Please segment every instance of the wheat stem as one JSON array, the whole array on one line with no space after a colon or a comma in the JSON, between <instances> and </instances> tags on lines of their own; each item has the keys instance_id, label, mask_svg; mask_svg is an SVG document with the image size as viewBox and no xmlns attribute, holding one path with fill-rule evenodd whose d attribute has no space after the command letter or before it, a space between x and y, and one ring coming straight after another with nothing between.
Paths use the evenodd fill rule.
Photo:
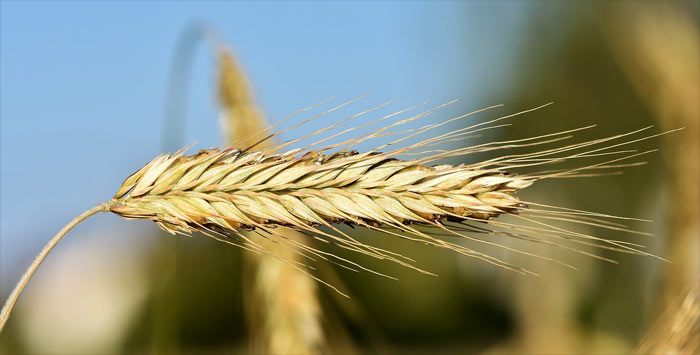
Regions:
<instances>
[{"instance_id":1,"label":"wheat stem","mask_svg":"<svg viewBox=\"0 0 700 355\"><path fill-rule=\"evenodd\" d=\"M15 287L5 303L0 313L0 331L1 333L17 300L31 278L41 263L42 263L49 253L64 236L77 225L86 219L98 213L105 212L116 203L114 201L107 203L101 203L93 207L76 217L67 224L57 233L53 237L44 247L36 257L31 265L27 269L20 280Z\"/></svg>"}]
</instances>

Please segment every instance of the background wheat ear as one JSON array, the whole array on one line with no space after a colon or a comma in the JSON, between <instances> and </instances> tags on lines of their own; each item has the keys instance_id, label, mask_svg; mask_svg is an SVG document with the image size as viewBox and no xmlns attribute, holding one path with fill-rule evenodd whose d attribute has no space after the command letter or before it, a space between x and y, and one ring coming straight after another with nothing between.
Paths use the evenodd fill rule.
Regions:
<instances>
[{"instance_id":1,"label":"background wheat ear","mask_svg":"<svg viewBox=\"0 0 700 355\"><path fill-rule=\"evenodd\" d=\"M700 284L696 283L687 288L685 292L677 295L676 299L670 301L666 309L642 338L641 342L634 350L634 354L696 354L700 348Z\"/></svg>"},{"instance_id":2,"label":"background wheat ear","mask_svg":"<svg viewBox=\"0 0 700 355\"><path fill-rule=\"evenodd\" d=\"M292 262L300 262L300 256L288 249L258 236L253 233L243 232L250 238L254 239L272 254L249 252L245 253L247 269L243 275L245 300L249 310L247 318L251 336L250 343L252 352L276 354L291 353L310 354L331 351L324 340L324 329L321 319L321 306L319 302L315 281L304 273L289 267L273 255L279 255ZM267 126L261 110L256 104L248 80L229 47L221 46L218 51L218 96L221 109L221 120L225 137L228 142L235 142L265 130ZM298 241L304 237L293 231L285 231L284 236ZM261 150L274 143L270 140L260 145Z\"/></svg>"}]
</instances>

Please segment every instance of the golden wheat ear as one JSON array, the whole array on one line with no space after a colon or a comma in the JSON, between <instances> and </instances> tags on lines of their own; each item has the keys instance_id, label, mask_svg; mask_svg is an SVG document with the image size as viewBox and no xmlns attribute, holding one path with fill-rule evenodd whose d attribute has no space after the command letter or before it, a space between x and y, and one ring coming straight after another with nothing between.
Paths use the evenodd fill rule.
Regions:
<instances>
[{"instance_id":1,"label":"golden wheat ear","mask_svg":"<svg viewBox=\"0 0 700 355\"><path fill-rule=\"evenodd\" d=\"M558 142L571 139L574 133L594 126L499 142L492 142L449 150L432 149L448 143L471 138L483 131L503 127L503 121L544 106L473 124L449 133L433 134L440 126L498 107L493 106L438 123L410 129L401 126L424 118L445 105L399 118L421 106L412 107L351 128L340 130L340 125L391 104L394 100L350 116L305 136L259 151L253 149L272 137L310 122L355 102L358 98L333 107L274 134L265 130L229 147L201 151L186 157L181 151L173 155L159 156L125 181L114 198L117 203L109 210L128 219L149 219L171 233L189 234L194 231L258 252L269 252L240 233L240 229L252 230L296 252L309 261L320 259L354 270L360 269L387 276L308 245L284 237L276 228L290 228L338 247L400 264L426 273L405 256L361 242L336 226L340 224L358 226L434 246L453 250L523 274L535 273L451 241L447 237L457 237L574 267L564 262L504 246L500 237L514 238L561 248L610 262L616 261L582 249L591 247L644 255L642 244L611 240L568 230L554 223L583 224L596 228L642 234L617 221L626 218L556 207L518 198L517 192L545 179L595 176L608 174L598 172L644 164L629 161L652 151L615 150L660 134L633 138L649 128L595 140L562 145ZM542 146L541 150L529 153L511 154L468 165L434 164L442 160L476 153ZM576 168L517 173L524 168L547 167L571 160L588 161ZM399 137L365 152L350 150L360 143L393 136ZM375 124L381 128L322 147L324 142ZM497 217L505 215L515 217L516 223L509 223ZM307 270L312 266L296 263L295 267ZM302 147L280 153L296 143ZM416 143L406 144L415 137L423 137ZM387 125L383 123L389 118L394 121Z\"/></svg>"},{"instance_id":2,"label":"golden wheat ear","mask_svg":"<svg viewBox=\"0 0 700 355\"><path fill-rule=\"evenodd\" d=\"M503 238L513 238L564 249L610 262L616 261L582 249L591 247L647 256L642 244L611 240L558 227L555 222L582 224L602 229L642 234L623 224L628 218L551 206L518 198L517 192L545 179L601 175L597 170L623 168L644 163L628 161L650 152L617 149L658 135L634 137L647 129L595 140L563 145L558 143L572 138L575 132L592 126L499 142L493 142L454 149L439 150L440 145L474 138L482 132L507 125L504 121L547 105L470 125L444 134L433 133L440 127L498 107L493 106L437 123L410 129L401 126L423 119L445 105L400 118L421 106L415 106L339 132L343 124L368 114L392 102L355 114L310 134L279 145L269 145L269 139L351 104L358 98L332 108L276 133L264 130L230 146L185 155L186 149L158 156L125 180L109 203L97 206L73 220L51 240L27 271L3 308L0 320L1 329L24 286L51 249L73 226L95 213L109 211L128 219L152 220L161 228L173 234L189 234L196 231L220 241L260 253L273 254L240 231L251 230L301 256L308 264L276 257L339 292L334 287L312 275L311 263L320 259L354 271L362 270L392 278L382 273L279 233L277 228L290 228L339 248L397 263L427 274L432 274L415 266L411 258L357 240L337 226L342 224L380 231L389 235L455 251L522 274L537 275L531 271L454 242L450 238L465 239L575 268L564 262L503 245ZM435 164L446 158L454 159L476 153L542 146L541 151L510 154L477 163L457 165ZM351 149L361 143L383 140L396 137L362 153ZM550 166L567 161L588 161L577 168L552 170ZM319 144L350 133L350 138L323 147ZM381 127L362 135L353 132L375 124ZM519 174L520 169L548 168ZM506 222L501 216L509 216L515 223ZM297 143L301 147L282 152ZM387 125L383 122L388 119L395 120ZM315 106L296 113L312 110Z\"/></svg>"}]
</instances>

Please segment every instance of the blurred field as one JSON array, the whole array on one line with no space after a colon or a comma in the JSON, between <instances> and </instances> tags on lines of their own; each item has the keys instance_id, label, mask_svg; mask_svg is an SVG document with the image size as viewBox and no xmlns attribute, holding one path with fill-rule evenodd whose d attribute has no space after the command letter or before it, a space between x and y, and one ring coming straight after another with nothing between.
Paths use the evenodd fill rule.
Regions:
<instances>
[{"instance_id":1,"label":"blurred field","mask_svg":"<svg viewBox=\"0 0 700 355\"><path fill-rule=\"evenodd\" d=\"M543 276L525 277L464 256L360 229L346 230L361 240L408 255L439 277L434 278L388 263L339 253L400 278L396 282L365 273L357 274L329 266L318 270L322 277L352 295L348 300L327 288L204 237L175 237L159 232L153 224L99 216L80 226L57 247L29 285L0 339L0 353L356 353L690 353L698 350L700 335L697 289L700 278L700 9L699 2L598 2L296 3L103 3L1 3L0 8L0 114L1 118L0 295L4 300L22 271L47 239L75 214L112 195L124 177L163 150L173 151L194 139L198 148L214 147L335 94L337 104L373 89L371 96L332 118L339 119L405 94L400 109L428 100L434 106L460 97L460 102L434 114L433 123L492 104L506 104L489 118L554 101L554 105L519 118L512 125L483 136L480 142L525 137L594 124L599 126L577 137L592 139L654 125L652 134L685 126L683 131L640 143L634 148L660 150L645 157L647 165L625 169L623 175L554 181L523 192L526 198L555 205L654 220L631 226L654 237L610 233L606 238L641 241L647 251L672 261L603 252L621 262L616 265L542 246L528 246L528 251L562 259L580 268L574 271L493 248L479 250L529 267ZM292 139L328 125L328 121L284 134L281 139ZM221 80L221 67L227 65L231 77ZM230 57L222 57L221 47L232 51ZM471 159L491 158L487 153Z\"/></svg>"}]
</instances>

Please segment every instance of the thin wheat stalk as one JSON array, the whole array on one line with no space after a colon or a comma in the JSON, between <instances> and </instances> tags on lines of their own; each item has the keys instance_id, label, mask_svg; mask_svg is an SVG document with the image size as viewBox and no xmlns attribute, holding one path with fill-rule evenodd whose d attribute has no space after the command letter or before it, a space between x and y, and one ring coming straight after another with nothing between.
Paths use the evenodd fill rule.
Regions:
<instances>
[{"instance_id":1,"label":"thin wheat stalk","mask_svg":"<svg viewBox=\"0 0 700 355\"><path fill-rule=\"evenodd\" d=\"M77 225L86 219L100 212L107 212L113 203L100 203L76 217L55 234L35 258L31 265L27 269L9 296L0 313L0 332L2 331L18 298L37 269L57 243L71 230Z\"/></svg>"},{"instance_id":2,"label":"thin wheat stalk","mask_svg":"<svg viewBox=\"0 0 700 355\"><path fill-rule=\"evenodd\" d=\"M606 229L629 230L625 225L611 220L632 220L599 213L555 207L522 200L515 193L540 180L587 175L592 170L623 167L639 163L620 163L650 152L617 149L658 135L619 141L644 130L595 140L549 148L530 153L511 154L469 165L428 165L445 158L463 156L477 152L544 146L570 138L572 131L552 133L536 137L485 144L449 150L429 149L438 145L471 137L476 133L501 126L501 121L531 110L501 117L444 134L432 135L434 129L483 110L419 128L394 131L389 129L423 118L435 108L338 143L319 147L326 139L317 139L318 135L336 128L342 123L374 110L364 111L306 136L259 151L253 149L276 135L263 131L229 147L205 150L186 157L185 148L173 154L160 155L126 179L109 203L100 205L79 216L54 237L27 272L3 309L3 326L23 287L50 250L70 228L91 215L107 210L128 219L152 220L161 228L171 233L188 234L197 231L223 242L276 257L337 291L341 292L308 272L308 265L276 255L247 237L241 230L251 230L288 248L309 261L321 259L355 271L364 270L384 276L392 277L283 235L276 228L290 229L354 252L390 261L430 274L412 264L412 260L402 255L360 242L338 228L338 224L354 225L467 255L522 274L535 274L528 270L445 239L456 237L571 266L563 262L505 246L494 240L476 238L480 234L521 239L562 248L608 261L614 261L578 248L585 246L649 256L635 243L610 240L568 230L548 222L557 219ZM516 176L513 171L590 158L600 160L573 169L527 172ZM398 134L399 138L363 153L349 149L361 142ZM278 153L290 145L313 137L313 143L284 153ZM293 128L343 107L345 103L304 121ZM408 140L426 133L431 136L412 145ZM509 223L496 218L503 215L514 217L519 223ZM402 156L416 156L411 159L398 159ZM393 148L404 141L405 147ZM352 132L356 127L341 132ZM392 114L375 121L380 122Z\"/></svg>"}]
</instances>

